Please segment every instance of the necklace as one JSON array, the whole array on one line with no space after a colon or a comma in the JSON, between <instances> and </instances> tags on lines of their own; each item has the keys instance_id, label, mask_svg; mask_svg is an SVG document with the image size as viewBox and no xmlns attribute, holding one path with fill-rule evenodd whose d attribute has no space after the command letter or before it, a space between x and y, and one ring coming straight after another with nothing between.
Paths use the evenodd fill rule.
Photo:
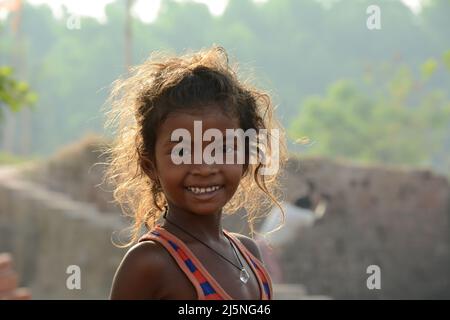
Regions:
<instances>
[{"instance_id":1,"label":"necklace","mask_svg":"<svg viewBox=\"0 0 450 320\"><path fill-rule=\"evenodd\" d=\"M198 241L208 248L235 267L240 270L240 281L244 283L244 284L247 283L250 277L249 274L243 265L238 255L234 246L228 237L226 237L228 240L238 261L239 261L240 267L221 254L205 243L190 233L171 221L167 218L167 207L166 209L163 216L165 220L182 231Z\"/></svg>"}]
</instances>

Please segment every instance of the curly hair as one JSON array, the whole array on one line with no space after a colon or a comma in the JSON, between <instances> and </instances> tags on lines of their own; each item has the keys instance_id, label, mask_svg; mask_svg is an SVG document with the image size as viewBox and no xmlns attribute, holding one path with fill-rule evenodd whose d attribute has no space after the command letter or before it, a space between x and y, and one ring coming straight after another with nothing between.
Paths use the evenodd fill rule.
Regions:
<instances>
[{"instance_id":1,"label":"curly hair","mask_svg":"<svg viewBox=\"0 0 450 320\"><path fill-rule=\"evenodd\" d=\"M151 172L155 162L155 146L159 125L174 111L190 112L214 103L226 114L231 115L238 118L241 129L267 130L270 136L271 129L278 129L279 134L278 157L279 168L283 166L287 158L284 130L274 115L274 108L269 94L237 78L236 66L230 67L227 52L221 47L214 47L178 56L157 52L152 54L144 63L131 69L129 76L115 81L108 101L111 108L107 113L106 127L114 129L115 137L108 151L109 158L107 171L105 176L114 187L113 198L120 206L123 213L133 219L131 239L126 246L133 244L139 239L142 226L152 229L162 214L167 201L158 181L152 178ZM259 172L267 165L262 163L251 164L246 156L244 172L237 190L232 198L223 208L227 215L245 207L251 235L255 234L254 221L275 203L281 209L282 219L281 227L284 223L285 215L280 203L282 195L278 175L264 175ZM264 151L270 153L273 147L269 144Z\"/></svg>"}]
</instances>

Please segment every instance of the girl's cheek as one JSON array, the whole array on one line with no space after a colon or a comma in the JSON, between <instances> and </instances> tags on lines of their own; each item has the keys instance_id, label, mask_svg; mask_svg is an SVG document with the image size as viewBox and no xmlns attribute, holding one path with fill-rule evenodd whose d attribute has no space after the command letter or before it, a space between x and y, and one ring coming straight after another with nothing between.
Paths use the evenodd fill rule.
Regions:
<instances>
[{"instance_id":1,"label":"girl's cheek","mask_svg":"<svg viewBox=\"0 0 450 320\"><path fill-rule=\"evenodd\" d=\"M233 177L234 180L240 180L244 171L244 165L238 164L234 164L236 165L227 165L226 171L228 171L229 175Z\"/></svg>"},{"instance_id":2,"label":"girl's cheek","mask_svg":"<svg viewBox=\"0 0 450 320\"><path fill-rule=\"evenodd\" d=\"M164 161L166 165L167 166L175 168L175 167L179 167L180 165L175 163L171 155L169 153L164 159Z\"/></svg>"}]
</instances>

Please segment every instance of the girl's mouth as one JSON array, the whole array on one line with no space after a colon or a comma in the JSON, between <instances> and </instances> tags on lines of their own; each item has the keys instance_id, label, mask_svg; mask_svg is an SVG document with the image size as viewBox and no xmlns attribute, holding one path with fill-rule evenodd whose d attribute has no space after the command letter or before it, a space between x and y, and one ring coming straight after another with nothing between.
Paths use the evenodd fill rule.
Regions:
<instances>
[{"instance_id":1,"label":"girl's mouth","mask_svg":"<svg viewBox=\"0 0 450 320\"><path fill-rule=\"evenodd\" d=\"M195 194L200 194L211 193L222 188L222 186L216 185L215 186L203 187L197 187L195 186L187 187L185 188Z\"/></svg>"},{"instance_id":2,"label":"girl's mouth","mask_svg":"<svg viewBox=\"0 0 450 320\"><path fill-rule=\"evenodd\" d=\"M194 186L186 187L186 190L197 198L204 200L207 200L211 198L217 194L222 188L223 190L223 185L213 185L215 186L202 187L198 187Z\"/></svg>"}]
</instances>

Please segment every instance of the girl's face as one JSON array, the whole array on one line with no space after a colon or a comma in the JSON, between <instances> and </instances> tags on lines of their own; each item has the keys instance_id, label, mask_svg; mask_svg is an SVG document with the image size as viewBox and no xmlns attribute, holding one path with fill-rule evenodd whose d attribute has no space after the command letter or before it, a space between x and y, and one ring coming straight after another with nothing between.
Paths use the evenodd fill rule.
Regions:
<instances>
[{"instance_id":1,"label":"girl's face","mask_svg":"<svg viewBox=\"0 0 450 320\"><path fill-rule=\"evenodd\" d=\"M226 129L239 129L239 119L233 119L220 112L218 107L213 105L194 113L185 113L177 112L171 113L159 127L155 146L156 162L156 174L170 207L175 207L199 215L207 215L220 213L223 206L231 199L239 185L245 165L236 163L230 164L206 164L202 156L199 164L194 164L194 139L200 139L201 150L201 156L206 146L215 141L202 141L203 134L206 130L214 128L220 130L225 140L226 134ZM171 142L171 136L175 129L186 129L190 134L191 141L182 141L185 148L180 145L181 140ZM179 164L173 163L173 153L180 155L188 153L191 159L190 164L183 163ZM194 121L201 121L201 136L197 137L194 134ZM209 188L210 192L202 193L202 188ZM232 147L225 150L225 152L235 152Z\"/></svg>"}]
</instances>

